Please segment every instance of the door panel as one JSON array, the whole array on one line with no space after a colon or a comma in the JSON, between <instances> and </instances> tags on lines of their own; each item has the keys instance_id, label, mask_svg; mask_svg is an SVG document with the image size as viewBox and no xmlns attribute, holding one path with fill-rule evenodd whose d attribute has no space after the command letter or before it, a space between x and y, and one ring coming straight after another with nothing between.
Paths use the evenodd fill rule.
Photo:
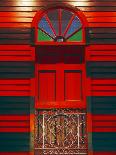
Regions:
<instances>
[{"instance_id":1,"label":"door panel","mask_svg":"<svg viewBox=\"0 0 116 155\"><path fill-rule=\"evenodd\" d=\"M73 70L75 71L65 71L65 78L64 76L65 84L65 101L78 101L82 100L82 78L81 72L80 72L76 70L77 71Z\"/></svg>"},{"instance_id":2,"label":"door panel","mask_svg":"<svg viewBox=\"0 0 116 155\"><path fill-rule=\"evenodd\" d=\"M53 154L73 154L77 155L82 154L87 155L87 148L86 115L86 105L85 98L86 100L85 89L85 84L86 78L85 69L84 52L82 47L72 47L68 46L67 48L62 46L54 47L49 46L45 47L40 47L36 49L36 88L37 86L36 93L36 100L35 123L35 155Z\"/></svg>"},{"instance_id":3,"label":"door panel","mask_svg":"<svg viewBox=\"0 0 116 155\"><path fill-rule=\"evenodd\" d=\"M85 66L84 61L83 50L77 49L75 47L71 53L71 48L65 49L56 47L58 48L51 48L51 47L49 48L38 49L36 53L37 55L37 60L36 69L37 75L36 82L38 86L36 103L36 107L39 108L85 108L85 95L83 87L85 82Z\"/></svg>"},{"instance_id":4,"label":"door panel","mask_svg":"<svg viewBox=\"0 0 116 155\"><path fill-rule=\"evenodd\" d=\"M55 77L56 73L53 71L43 71L38 72L38 80L39 88L38 86L39 90L39 96L38 94L39 99L39 102L52 102L56 100L55 97L55 93L56 87L55 83L56 81Z\"/></svg>"}]
</instances>

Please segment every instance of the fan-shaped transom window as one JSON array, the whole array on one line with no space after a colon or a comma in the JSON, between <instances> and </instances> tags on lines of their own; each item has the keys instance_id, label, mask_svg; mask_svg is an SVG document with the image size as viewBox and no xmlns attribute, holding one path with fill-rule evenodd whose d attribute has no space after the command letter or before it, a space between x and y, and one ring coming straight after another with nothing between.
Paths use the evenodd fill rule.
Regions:
<instances>
[{"instance_id":1,"label":"fan-shaped transom window","mask_svg":"<svg viewBox=\"0 0 116 155\"><path fill-rule=\"evenodd\" d=\"M78 16L73 12L70 11L66 9L60 8L56 9L53 9L46 12L45 12L41 18L38 23L37 30L37 41L41 41L46 42L46 41L57 42L82 42L83 38L83 28L82 23Z\"/></svg>"}]
</instances>

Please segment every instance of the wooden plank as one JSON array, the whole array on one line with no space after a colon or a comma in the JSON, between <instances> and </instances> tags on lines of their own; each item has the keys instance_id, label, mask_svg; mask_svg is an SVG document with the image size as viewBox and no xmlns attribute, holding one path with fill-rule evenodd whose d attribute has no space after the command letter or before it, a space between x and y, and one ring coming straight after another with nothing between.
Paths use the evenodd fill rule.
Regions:
<instances>
[{"instance_id":1,"label":"wooden plank","mask_svg":"<svg viewBox=\"0 0 116 155\"><path fill-rule=\"evenodd\" d=\"M92 115L92 120L95 121L102 121L100 120L105 121L116 121L116 115Z\"/></svg>"},{"instance_id":2,"label":"wooden plank","mask_svg":"<svg viewBox=\"0 0 116 155\"><path fill-rule=\"evenodd\" d=\"M25 132L23 133L28 132L30 131L29 127L27 128L20 128L12 127L14 128L9 127L11 128L5 127L7 128L4 127L2 128L0 128L0 132L7 132L12 133L10 132L14 133L17 132L22 133Z\"/></svg>"},{"instance_id":3,"label":"wooden plank","mask_svg":"<svg viewBox=\"0 0 116 155\"><path fill-rule=\"evenodd\" d=\"M116 155L116 151L112 152L107 152L103 151L105 152L101 151L103 152L93 152L93 155Z\"/></svg>"},{"instance_id":4,"label":"wooden plank","mask_svg":"<svg viewBox=\"0 0 116 155\"><path fill-rule=\"evenodd\" d=\"M5 151L7 152L0 152L0 155L30 155L30 153L28 152L9 152Z\"/></svg>"},{"instance_id":5,"label":"wooden plank","mask_svg":"<svg viewBox=\"0 0 116 155\"><path fill-rule=\"evenodd\" d=\"M19 23L17 22L21 23L19 22L26 23L31 23L32 22L32 18L28 18L24 17L26 18L22 17L24 18L17 17L19 18L15 17L12 17L12 16L8 18L4 17L0 17L0 23L10 23L8 22L14 23L12 22Z\"/></svg>"},{"instance_id":6,"label":"wooden plank","mask_svg":"<svg viewBox=\"0 0 116 155\"><path fill-rule=\"evenodd\" d=\"M104 28L100 27L94 27L96 28L89 27L91 28L88 28L90 35L93 34L105 34L103 33L111 35L109 34L115 34L116 32L116 28L114 27L115 28L108 27L110 28L106 27L107 28L103 27Z\"/></svg>"},{"instance_id":7,"label":"wooden plank","mask_svg":"<svg viewBox=\"0 0 116 155\"><path fill-rule=\"evenodd\" d=\"M5 45L0 45L0 51L3 50L3 51L6 50L4 51L8 50L12 50L10 51L15 50L16 52L19 51L23 51L21 52L25 51L29 51L33 49L30 45L11 45L3 46Z\"/></svg>"},{"instance_id":8,"label":"wooden plank","mask_svg":"<svg viewBox=\"0 0 116 155\"><path fill-rule=\"evenodd\" d=\"M27 128L28 127L29 129L29 124L30 126L29 121L16 121L18 122L13 121L7 122L9 121L2 121L4 120L0 121L0 129L1 127L4 128L8 128L6 127L10 128L8 127L16 128L20 127L23 128Z\"/></svg>"},{"instance_id":9,"label":"wooden plank","mask_svg":"<svg viewBox=\"0 0 116 155\"><path fill-rule=\"evenodd\" d=\"M14 28L20 28L18 27L22 28L20 27L25 28L31 28L31 23L22 23L18 22L20 23L0 23L0 27L9 28L9 27Z\"/></svg>"},{"instance_id":10,"label":"wooden plank","mask_svg":"<svg viewBox=\"0 0 116 155\"><path fill-rule=\"evenodd\" d=\"M19 7L23 6L27 6L30 7L32 6L37 7L35 6L40 6L44 5L45 6L49 4L53 4L54 2L53 0L51 1L52 0L48 0L46 1L29 1L17 2L19 1L15 2L0 2L0 6L2 7L7 6L5 7L10 6L14 6L12 7L17 6L21 6ZM103 2L98 1L100 2L93 1L95 2L84 1L86 2L76 1L72 1L74 2L70 1L70 2L66 0L64 0L63 3L66 3L71 5L80 6L91 6L89 7L94 6L101 6L99 7L104 6L116 6L116 2L114 1L115 2L109 1L106 2L108 3L101 1ZM55 2L58 3L60 2L61 3L63 2L56 0Z\"/></svg>"},{"instance_id":11,"label":"wooden plank","mask_svg":"<svg viewBox=\"0 0 116 155\"><path fill-rule=\"evenodd\" d=\"M99 128L106 127L111 128L115 127L116 128L116 121L110 121L112 120L108 121L104 121L100 120L102 121L97 122L99 121L93 121L92 124L94 128L101 127ZM115 129L115 130L116 130L116 129Z\"/></svg>"},{"instance_id":12,"label":"wooden plank","mask_svg":"<svg viewBox=\"0 0 116 155\"><path fill-rule=\"evenodd\" d=\"M100 18L105 17L116 17L116 12L115 11L113 12L84 12L84 14L87 18L92 17L102 17Z\"/></svg>"},{"instance_id":13,"label":"wooden plank","mask_svg":"<svg viewBox=\"0 0 116 155\"><path fill-rule=\"evenodd\" d=\"M116 45L108 45L102 44L104 45L91 45L86 48L88 50L95 51L99 51L97 52L101 51L100 52L105 50L106 51L113 51L111 50L115 51L116 49Z\"/></svg>"},{"instance_id":14,"label":"wooden plank","mask_svg":"<svg viewBox=\"0 0 116 155\"><path fill-rule=\"evenodd\" d=\"M112 45L116 43L116 39L106 39L108 38L104 39L105 38L101 39L90 39L89 44L94 44L92 45L97 44L111 44L109 45L113 44Z\"/></svg>"},{"instance_id":15,"label":"wooden plank","mask_svg":"<svg viewBox=\"0 0 116 155\"><path fill-rule=\"evenodd\" d=\"M0 34L30 34L31 32L31 28L0 28Z\"/></svg>"},{"instance_id":16,"label":"wooden plank","mask_svg":"<svg viewBox=\"0 0 116 155\"><path fill-rule=\"evenodd\" d=\"M114 132L115 133L116 132L116 128L112 127L113 128L104 127L100 128L102 127L93 127L92 130L94 132ZM110 153L109 155L111 155ZM102 153L102 155L103 155L103 154ZM105 155L106 155L106 154L105 153Z\"/></svg>"},{"instance_id":17,"label":"wooden plank","mask_svg":"<svg viewBox=\"0 0 116 155\"><path fill-rule=\"evenodd\" d=\"M18 6L14 7L10 7L12 6L7 7L3 6L5 7L0 7L0 12L9 12L13 11L14 13L14 11L19 12L26 12L24 11L28 12L26 11L31 12L37 12L35 11L42 9L40 8L44 8L47 4L46 5L42 4L41 6L31 7L32 6L28 7L23 6L25 7L16 7ZM71 4L83 11L87 12L94 11L100 12L98 11L102 12L100 11L106 11L104 12L109 11L114 12L116 10L116 6L111 6L113 7L108 6L102 7L97 6L91 7L93 6L89 7L90 6L86 7L84 6L82 7L78 6L78 3L77 6L73 5L75 4Z\"/></svg>"},{"instance_id":18,"label":"wooden plank","mask_svg":"<svg viewBox=\"0 0 116 155\"><path fill-rule=\"evenodd\" d=\"M92 18L87 18L87 20L90 24L90 22L93 23L112 23L116 22L116 17L105 17L101 18L97 17L90 17Z\"/></svg>"},{"instance_id":19,"label":"wooden plank","mask_svg":"<svg viewBox=\"0 0 116 155\"><path fill-rule=\"evenodd\" d=\"M116 33L112 34L114 33L108 34L110 33L104 33L98 34L100 33L96 34L98 33L94 34L90 34L90 38L93 39L103 39L101 38L106 39L116 39Z\"/></svg>"},{"instance_id":20,"label":"wooden plank","mask_svg":"<svg viewBox=\"0 0 116 155\"><path fill-rule=\"evenodd\" d=\"M112 27L110 28L116 27L116 23L114 22L115 23L111 23L105 22L107 23L103 22L105 23L102 22L102 23L97 22L99 23L92 23L92 22L88 24L90 28L91 27Z\"/></svg>"},{"instance_id":21,"label":"wooden plank","mask_svg":"<svg viewBox=\"0 0 116 155\"><path fill-rule=\"evenodd\" d=\"M108 91L112 92L116 91L116 85L112 86L111 84L111 86L109 85L108 87L107 83L104 87L104 85L92 85L91 87L92 91L106 91L104 92Z\"/></svg>"},{"instance_id":22,"label":"wooden plank","mask_svg":"<svg viewBox=\"0 0 116 155\"><path fill-rule=\"evenodd\" d=\"M18 17L22 18L21 17L25 18L23 17L29 18L33 18L35 16L36 12L37 11L32 11L28 12L24 11L26 12L0 12L0 17L8 17L6 18L11 17L17 17L20 18Z\"/></svg>"},{"instance_id":23,"label":"wooden plank","mask_svg":"<svg viewBox=\"0 0 116 155\"><path fill-rule=\"evenodd\" d=\"M0 39L18 39L23 40L30 39L31 38L30 34L24 34L18 33L20 34L0 34Z\"/></svg>"},{"instance_id":24,"label":"wooden plank","mask_svg":"<svg viewBox=\"0 0 116 155\"><path fill-rule=\"evenodd\" d=\"M31 118L30 117L29 115L20 115L22 116L18 115L0 115L0 121L4 120L5 121L27 121Z\"/></svg>"},{"instance_id":25,"label":"wooden plank","mask_svg":"<svg viewBox=\"0 0 116 155\"><path fill-rule=\"evenodd\" d=\"M105 85L116 85L116 79L92 79L91 82L91 84L95 85L99 84L100 86L100 84Z\"/></svg>"},{"instance_id":26,"label":"wooden plank","mask_svg":"<svg viewBox=\"0 0 116 155\"><path fill-rule=\"evenodd\" d=\"M10 40L12 39L1 39L0 44L5 45L13 45L20 44L18 45L24 44L22 45L27 45L31 44L30 41L31 40L20 39L16 39L18 40L14 39Z\"/></svg>"}]
</instances>

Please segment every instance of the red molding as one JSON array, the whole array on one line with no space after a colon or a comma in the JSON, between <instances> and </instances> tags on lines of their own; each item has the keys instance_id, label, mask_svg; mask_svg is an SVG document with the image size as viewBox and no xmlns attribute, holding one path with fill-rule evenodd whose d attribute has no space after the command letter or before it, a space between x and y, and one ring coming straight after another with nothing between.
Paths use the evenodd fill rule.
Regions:
<instances>
[{"instance_id":1,"label":"red molding","mask_svg":"<svg viewBox=\"0 0 116 155\"><path fill-rule=\"evenodd\" d=\"M0 152L0 155L31 155L30 152Z\"/></svg>"},{"instance_id":2,"label":"red molding","mask_svg":"<svg viewBox=\"0 0 116 155\"><path fill-rule=\"evenodd\" d=\"M93 155L116 155L116 152L93 152Z\"/></svg>"},{"instance_id":3,"label":"red molding","mask_svg":"<svg viewBox=\"0 0 116 155\"><path fill-rule=\"evenodd\" d=\"M1 129L0 127L0 132L14 132L12 133L19 132L30 132L30 128L29 127L25 127L21 128L22 127L18 128L17 126L17 128L15 127L10 128L12 127L9 128L7 127L2 127Z\"/></svg>"},{"instance_id":4,"label":"red molding","mask_svg":"<svg viewBox=\"0 0 116 155\"><path fill-rule=\"evenodd\" d=\"M64 5L58 5L47 7L38 11L34 17L32 23L31 27L34 28L35 28L35 36L33 37L35 37L34 41L35 39L35 45L85 45L86 43L85 28L88 27L88 23L85 17L85 16L82 11L78 10L79 9L73 8L74 7L67 5L69 6L62 4ZM76 15L78 16L82 23L83 36L81 37L83 38L81 42L70 42L60 43L52 41L50 42L39 42L37 38L38 38L38 23L44 15L46 13L50 10L56 9L60 8L58 9L62 8L60 9L66 9L72 12Z\"/></svg>"},{"instance_id":5,"label":"red molding","mask_svg":"<svg viewBox=\"0 0 116 155\"><path fill-rule=\"evenodd\" d=\"M4 120L5 121L28 121L29 120L29 116L27 115L20 115L22 116L18 115L0 115L0 121Z\"/></svg>"}]
</instances>

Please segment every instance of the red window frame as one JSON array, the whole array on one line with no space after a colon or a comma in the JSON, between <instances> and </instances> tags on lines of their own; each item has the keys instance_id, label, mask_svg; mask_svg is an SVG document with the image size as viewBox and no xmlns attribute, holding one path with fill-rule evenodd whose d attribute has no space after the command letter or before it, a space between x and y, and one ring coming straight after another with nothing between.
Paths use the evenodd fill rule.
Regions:
<instances>
[{"instance_id":1,"label":"red window frame","mask_svg":"<svg viewBox=\"0 0 116 155\"><path fill-rule=\"evenodd\" d=\"M47 7L49 8L39 10L34 17L32 23L32 28L36 29L33 31L35 32L34 37L34 42L35 40L34 44L37 45L86 45L86 27L88 27L88 23L83 13L79 9L75 9L69 6L57 5L58 6L49 7L51 8ZM43 41L39 42L37 38L38 36L38 23L46 12L50 12L48 11L55 9L60 9L59 8L61 9L65 9L69 11L74 13L80 20L82 24L82 41L78 42L77 41L71 42L70 41L66 42L61 42L47 41ZM55 32L51 24L50 23L49 19L47 18L48 23L50 24L51 28L55 35ZM61 11L59 11L59 21L61 18ZM59 25L59 30L61 30L61 22ZM69 25L70 26L71 23L67 26L67 30ZM61 31L58 32L61 33Z\"/></svg>"}]
</instances>

